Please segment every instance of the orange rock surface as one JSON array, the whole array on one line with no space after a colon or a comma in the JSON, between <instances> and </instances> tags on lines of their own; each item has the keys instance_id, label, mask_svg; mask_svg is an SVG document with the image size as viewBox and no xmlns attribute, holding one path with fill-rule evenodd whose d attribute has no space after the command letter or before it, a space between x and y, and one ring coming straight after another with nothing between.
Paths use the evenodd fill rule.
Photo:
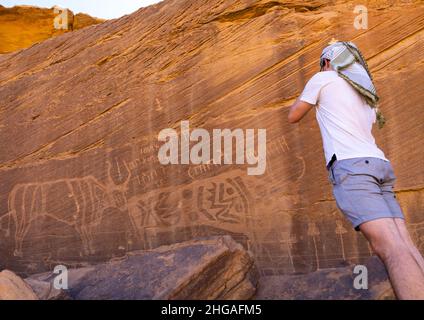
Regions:
<instances>
[{"instance_id":1,"label":"orange rock surface","mask_svg":"<svg viewBox=\"0 0 424 320\"><path fill-rule=\"evenodd\" d=\"M27 274L51 270L58 263L77 266L83 262L104 261L133 250L153 248L203 236L228 234L252 252L261 276L304 272L362 262L372 253L361 233L355 232L337 209L327 177L319 130L312 111L301 124L291 125L287 122L288 108L311 76L319 70L318 59L322 49L332 38L354 41L363 52L373 74L387 123L382 130L374 129L377 142L392 162L397 178L395 190L407 218L409 227L420 249L424 251L424 199L423 148L424 116L421 107L424 98L423 49L424 6L421 1L365 1L368 11L368 30L353 28L355 1L166 0L124 17L46 40L25 50L0 56L0 267ZM190 120L191 128L263 128L267 130L267 167L264 175L248 176L245 165L161 165L158 161L158 132L165 128L179 128L181 120Z\"/></svg>"},{"instance_id":2,"label":"orange rock surface","mask_svg":"<svg viewBox=\"0 0 424 320\"><path fill-rule=\"evenodd\" d=\"M41 8L30 6L17 6L10 8L6 8L0 5L0 54L10 52L29 47L35 43L43 41L51 37L59 35L71 30L71 28L67 31L54 28L54 20L57 15L53 9ZM69 10L71 20L73 20L73 30L80 29L90 25L97 24L105 20L94 18L85 14L79 14L75 15Z\"/></svg>"},{"instance_id":3,"label":"orange rock surface","mask_svg":"<svg viewBox=\"0 0 424 320\"><path fill-rule=\"evenodd\" d=\"M38 300L37 296L29 285L17 275L11 271L7 270L0 271L0 301L3 300Z\"/></svg>"}]
</instances>

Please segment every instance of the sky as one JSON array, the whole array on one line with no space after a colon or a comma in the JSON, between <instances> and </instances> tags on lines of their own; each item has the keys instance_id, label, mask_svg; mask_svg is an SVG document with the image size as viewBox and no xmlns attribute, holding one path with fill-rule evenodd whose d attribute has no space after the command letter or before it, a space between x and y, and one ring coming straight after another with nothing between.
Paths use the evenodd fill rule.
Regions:
<instances>
[{"instance_id":1,"label":"sky","mask_svg":"<svg viewBox=\"0 0 424 320\"><path fill-rule=\"evenodd\" d=\"M117 18L135 11L142 7L144 7L161 1L159 0L25 0L21 1L17 0L0 0L0 4L6 7L11 7L15 5L34 5L34 6L50 8L55 5L72 10L76 14L82 12L98 18L108 19Z\"/></svg>"}]
</instances>

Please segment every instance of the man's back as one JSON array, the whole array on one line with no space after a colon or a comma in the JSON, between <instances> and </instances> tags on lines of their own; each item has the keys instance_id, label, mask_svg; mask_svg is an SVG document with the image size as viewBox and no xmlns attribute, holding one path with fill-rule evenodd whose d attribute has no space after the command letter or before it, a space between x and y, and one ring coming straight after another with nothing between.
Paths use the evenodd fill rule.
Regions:
<instances>
[{"instance_id":1,"label":"man's back","mask_svg":"<svg viewBox=\"0 0 424 320\"><path fill-rule=\"evenodd\" d=\"M338 160L360 157L377 157L388 161L383 152L376 146L374 138L371 131L373 123L377 120L375 110L370 107L362 96L345 80L338 76L337 72L333 71L324 71L316 74L309 80L301 96L300 100L316 105L316 117L321 131L325 155L327 164L335 153Z\"/></svg>"},{"instance_id":2,"label":"man's back","mask_svg":"<svg viewBox=\"0 0 424 320\"><path fill-rule=\"evenodd\" d=\"M389 274L390 280L398 298L405 299L424 299L424 259L412 241L405 223L405 217L394 192L394 185L396 178L391 162L386 159L383 153L376 145L371 130L376 121L381 129L384 125L384 118L378 108L379 98L366 63L358 47L351 42L343 42L337 41L324 48L320 57L320 71L310 79L300 97L293 103L288 114L288 122L293 123L299 122L315 105L317 119L321 130L327 163L328 179L332 186L334 198L337 206L356 231L361 231L374 251L383 262Z\"/></svg>"}]
</instances>

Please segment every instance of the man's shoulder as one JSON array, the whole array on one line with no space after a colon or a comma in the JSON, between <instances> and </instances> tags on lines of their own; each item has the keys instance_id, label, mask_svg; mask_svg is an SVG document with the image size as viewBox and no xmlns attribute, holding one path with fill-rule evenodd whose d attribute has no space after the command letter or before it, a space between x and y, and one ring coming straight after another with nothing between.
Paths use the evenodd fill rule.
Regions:
<instances>
[{"instance_id":1,"label":"man's shoulder","mask_svg":"<svg viewBox=\"0 0 424 320\"><path fill-rule=\"evenodd\" d=\"M316 73L308 80L314 82L320 82L320 83L324 82L324 83L338 78L338 76L337 72L333 71L321 71Z\"/></svg>"},{"instance_id":2,"label":"man's shoulder","mask_svg":"<svg viewBox=\"0 0 424 320\"><path fill-rule=\"evenodd\" d=\"M321 71L316 73L313 77L324 79L338 78L338 73L336 71L332 71L332 70L330 71Z\"/></svg>"}]
</instances>

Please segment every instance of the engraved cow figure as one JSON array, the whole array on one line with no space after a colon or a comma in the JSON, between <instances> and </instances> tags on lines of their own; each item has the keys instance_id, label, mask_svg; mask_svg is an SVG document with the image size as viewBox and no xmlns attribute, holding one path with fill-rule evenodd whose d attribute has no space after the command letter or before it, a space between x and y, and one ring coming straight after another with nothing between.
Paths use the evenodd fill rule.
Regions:
<instances>
[{"instance_id":1,"label":"engraved cow figure","mask_svg":"<svg viewBox=\"0 0 424 320\"><path fill-rule=\"evenodd\" d=\"M127 211L127 201L125 196L130 178L130 171L124 162L126 176L116 184L111 174L111 165L108 161L108 178L105 185L92 176L77 178L62 179L51 181L19 184L15 185L8 198L9 216L15 223L15 256L22 256L22 248L24 239L34 221L42 217L49 217L73 227L81 238L85 255L94 253L93 240L93 229L100 224L104 210L111 207L124 211ZM135 226L130 216L131 225ZM121 171L118 169L120 177L122 177ZM58 195L62 195L61 199Z\"/></svg>"}]
</instances>

